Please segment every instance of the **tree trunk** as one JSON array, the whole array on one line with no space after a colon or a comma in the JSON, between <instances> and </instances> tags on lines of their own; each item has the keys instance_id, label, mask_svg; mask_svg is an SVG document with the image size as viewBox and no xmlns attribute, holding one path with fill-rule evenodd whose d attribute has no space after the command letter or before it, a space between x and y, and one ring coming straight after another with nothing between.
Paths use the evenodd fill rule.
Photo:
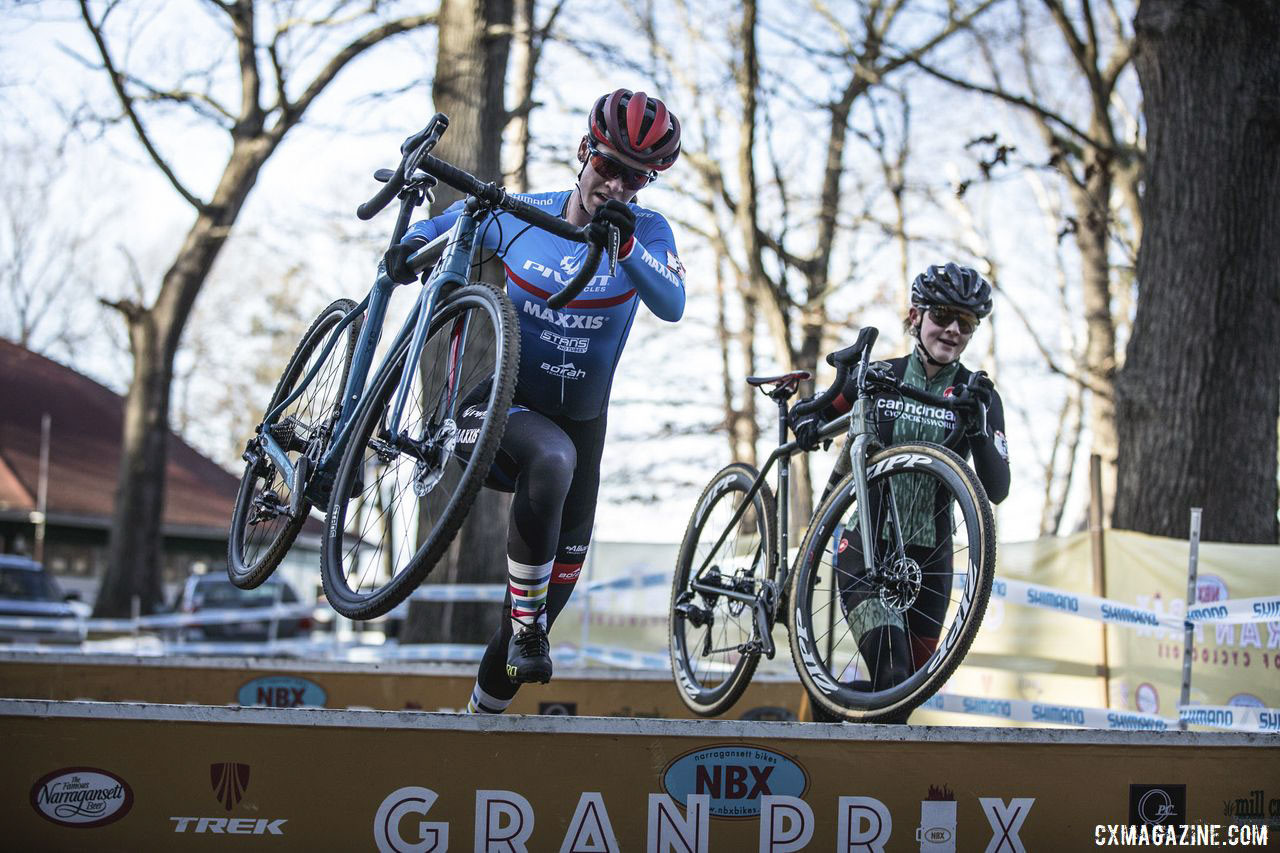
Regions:
<instances>
[{"instance_id":1,"label":"tree trunk","mask_svg":"<svg viewBox=\"0 0 1280 853\"><path fill-rule=\"evenodd\" d=\"M1280 272L1273 253L1280 226L1280 7L1269 0L1143 0L1136 15L1137 69L1143 91L1148 130L1147 180L1143 204L1144 233L1138 260L1140 298L1118 390L1119 447L1115 526L1161 535L1186 537L1190 507L1204 507L1203 536L1208 540L1265 543L1277 542L1277 413L1280 402L1280 353L1274 338L1280 326Z\"/></svg>"},{"instance_id":2,"label":"tree trunk","mask_svg":"<svg viewBox=\"0 0 1280 853\"><path fill-rule=\"evenodd\" d=\"M1103 525L1109 525L1115 490L1116 432L1114 401L1114 381L1116 369L1115 333L1111 310L1110 211L1112 176L1109 154L1095 149L1088 149L1085 158L1085 180L1083 186L1072 186L1072 196L1077 215L1076 243L1081 255L1083 305L1085 316L1086 338L1083 365L1091 381L1089 426L1092 434L1092 452L1100 456L1102 461Z\"/></svg>"},{"instance_id":3,"label":"tree trunk","mask_svg":"<svg viewBox=\"0 0 1280 853\"><path fill-rule=\"evenodd\" d=\"M134 372L126 402L116 499L108 542L107 565L95 605L95 616L128 616L134 595L141 599L141 613L153 613L162 602L161 567L163 510L171 388L176 353L183 329L198 294L268 156L279 141L255 137L235 144L211 204L199 214L175 260L165 275L157 301L150 309L123 303L117 306L127 317Z\"/></svg>"},{"instance_id":4,"label":"tree trunk","mask_svg":"<svg viewBox=\"0 0 1280 853\"><path fill-rule=\"evenodd\" d=\"M501 143L506 117L503 95L510 46L513 11L512 0L443 0L439 15L439 47L433 97L436 109L450 117L450 127L434 153L485 180L499 180ZM427 583L506 583L506 550L509 495L482 488L456 540ZM486 643L501 615L493 604L412 602L401 642ZM480 279L495 283L504 282L501 263L490 263L481 268ZM440 212L460 196L443 185L437 188L435 212Z\"/></svg>"}]
</instances>

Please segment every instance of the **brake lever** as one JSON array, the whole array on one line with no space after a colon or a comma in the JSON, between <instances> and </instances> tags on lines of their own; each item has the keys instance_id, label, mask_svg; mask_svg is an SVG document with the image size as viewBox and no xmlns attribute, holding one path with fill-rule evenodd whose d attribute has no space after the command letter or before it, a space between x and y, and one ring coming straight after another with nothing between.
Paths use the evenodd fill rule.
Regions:
<instances>
[{"instance_id":1,"label":"brake lever","mask_svg":"<svg viewBox=\"0 0 1280 853\"><path fill-rule=\"evenodd\" d=\"M609 224L609 238L607 252L609 263L609 274L611 278L616 274L617 258L620 248L620 232L616 225Z\"/></svg>"}]
</instances>

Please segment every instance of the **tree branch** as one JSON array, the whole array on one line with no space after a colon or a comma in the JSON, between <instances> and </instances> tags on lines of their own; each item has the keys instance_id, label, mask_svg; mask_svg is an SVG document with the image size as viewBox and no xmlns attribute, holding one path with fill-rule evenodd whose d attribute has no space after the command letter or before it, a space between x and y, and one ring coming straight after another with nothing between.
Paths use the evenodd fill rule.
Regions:
<instances>
[{"instance_id":1,"label":"tree branch","mask_svg":"<svg viewBox=\"0 0 1280 853\"><path fill-rule=\"evenodd\" d=\"M1109 146L1103 142L1094 138L1061 115L1021 96L1014 95L1004 91L954 77L917 59L912 59L911 63L929 75L959 88L991 96L1016 106L1021 107L1044 119L1055 123L1083 141L1101 150L1108 150Z\"/></svg>"},{"instance_id":2,"label":"tree branch","mask_svg":"<svg viewBox=\"0 0 1280 853\"><path fill-rule=\"evenodd\" d=\"M405 17L378 26L354 40L339 51L314 78L295 103L281 105L282 115L270 132L277 140L295 123L319 94L350 61L372 46L386 39L437 22L437 13Z\"/></svg>"},{"instance_id":3,"label":"tree branch","mask_svg":"<svg viewBox=\"0 0 1280 853\"><path fill-rule=\"evenodd\" d=\"M199 212L206 212L207 204L196 196L185 187L153 144L134 106L134 101L125 89L124 78L113 62L104 34L100 25L94 22L86 0L78 0L82 17L96 44L103 62L103 68L107 73L127 118L133 127L141 143L153 161L178 193Z\"/></svg>"}]
</instances>

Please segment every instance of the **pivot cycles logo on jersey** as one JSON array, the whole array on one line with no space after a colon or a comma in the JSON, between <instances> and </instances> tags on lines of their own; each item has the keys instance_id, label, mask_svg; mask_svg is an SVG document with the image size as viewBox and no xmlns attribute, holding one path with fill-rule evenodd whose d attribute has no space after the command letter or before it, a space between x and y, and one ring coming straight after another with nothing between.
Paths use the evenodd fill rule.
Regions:
<instances>
[{"instance_id":1,"label":"pivot cycles logo on jersey","mask_svg":"<svg viewBox=\"0 0 1280 853\"><path fill-rule=\"evenodd\" d=\"M30 793L30 802L35 811L47 820L63 826L78 828L100 827L121 819L130 811L133 801L132 790L125 780L110 771L86 767L71 767L53 771L35 782Z\"/></svg>"},{"instance_id":2,"label":"pivot cycles logo on jersey","mask_svg":"<svg viewBox=\"0 0 1280 853\"><path fill-rule=\"evenodd\" d=\"M554 311L544 305L539 305L533 300L524 301L524 313L537 317L545 322L567 329L587 329L592 330L602 328L608 318L600 315L567 314L563 312Z\"/></svg>"},{"instance_id":3,"label":"pivot cycles logo on jersey","mask_svg":"<svg viewBox=\"0 0 1280 853\"><path fill-rule=\"evenodd\" d=\"M545 362L540 365L543 370L548 372L553 376L563 379L576 380L586 377L586 371L578 368L571 362L559 365L553 365Z\"/></svg>"},{"instance_id":4,"label":"pivot cycles logo on jersey","mask_svg":"<svg viewBox=\"0 0 1280 853\"><path fill-rule=\"evenodd\" d=\"M554 269L531 259L525 261L522 268L526 271L532 272L545 279L552 279L562 286L567 285L573 278L582 263L569 256L561 259L560 265L561 270ZM601 288L607 285L610 279L608 275L594 275L584 288L584 292L594 288Z\"/></svg>"},{"instance_id":5,"label":"pivot cycles logo on jersey","mask_svg":"<svg viewBox=\"0 0 1280 853\"><path fill-rule=\"evenodd\" d=\"M582 354L588 352L590 338L583 338L562 336L549 330L543 330L540 336L540 340L550 343L558 350L567 353Z\"/></svg>"}]
</instances>

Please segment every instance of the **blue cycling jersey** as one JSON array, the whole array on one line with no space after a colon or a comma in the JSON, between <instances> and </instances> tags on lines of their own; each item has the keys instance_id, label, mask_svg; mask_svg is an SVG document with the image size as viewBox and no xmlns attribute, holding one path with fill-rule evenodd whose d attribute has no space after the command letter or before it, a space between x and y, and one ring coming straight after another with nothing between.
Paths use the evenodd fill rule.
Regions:
<instances>
[{"instance_id":1,"label":"blue cycling jersey","mask_svg":"<svg viewBox=\"0 0 1280 853\"><path fill-rule=\"evenodd\" d=\"M517 402L541 412L582 421L599 416L607 406L613 377L640 300L658 317L673 322L680 319L685 304L684 271L677 255L673 232L662 214L631 204L636 220L634 242L611 277L605 259L581 294L561 310L550 310L545 299L562 288L580 268L589 247L527 225L506 212L498 211L479 227L482 247L497 254L506 269L507 291L520 320L520 362L516 395ZM461 200L440 215L411 225L403 239L433 239L449 229L463 210ZM521 200L562 216L572 191L515 196Z\"/></svg>"}]
</instances>

